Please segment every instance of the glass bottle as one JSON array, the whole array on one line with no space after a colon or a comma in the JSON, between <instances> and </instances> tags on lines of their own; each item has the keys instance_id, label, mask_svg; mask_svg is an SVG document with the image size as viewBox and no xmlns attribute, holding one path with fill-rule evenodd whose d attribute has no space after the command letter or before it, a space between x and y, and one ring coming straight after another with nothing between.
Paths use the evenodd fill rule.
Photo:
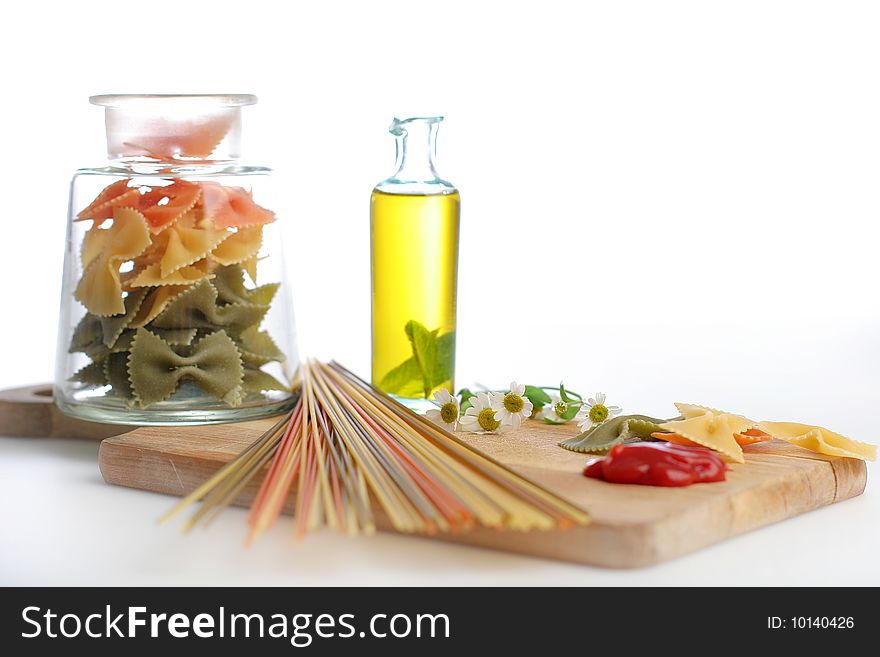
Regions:
<instances>
[{"instance_id":1,"label":"glass bottle","mask_svg":"<svg viewBox=\"0 0 880 657\"><path fill-rule=\"evenodd\" d=\"M257 101L252 95L94 96L89 101L105 109L108 161L103 167L79 169L72 179L53 398L62 412L92 421L144 425L215 423L251 419L284 411L293 404L290 380L298 362L291 301L282 258L280 232L270 168L240 164L241 108Z\"/></svg>"},{"instance_id":2,"label":"glass bottle","mask_svg":"<svg viewBox=\"0 0 880 657\"><path fill-rule=\"evenodd\" d=\"M371 195L372 337L372 382L381 389L400 398L411 407L418 408L440 388L454 390L457 273L460 209L460 195L452 184L440 178L435 169L436 137L441 117L395 119L389 129L396 139L396 173L376 186Z\"/></svg>"}]
</instances>

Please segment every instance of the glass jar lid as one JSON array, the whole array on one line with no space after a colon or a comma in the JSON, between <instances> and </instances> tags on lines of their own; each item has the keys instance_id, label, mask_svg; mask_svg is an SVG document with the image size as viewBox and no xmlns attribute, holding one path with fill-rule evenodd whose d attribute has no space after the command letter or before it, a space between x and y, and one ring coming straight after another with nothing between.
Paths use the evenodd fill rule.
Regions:
<instances>
[{"instance_id":1,"label":"glass jar lid","mask_svg":"<svg viewBox=\"0 0 880 657\"><path fill-rule=\"evenodd\" d=\"M249 94L190 94L180 95L148 94L108 94L91 96L90 103L104 107L108 156L113 159L128 158L167 161L211 161L236 159L240 156L241 128L241 108L258 102L256 96Z\"/></svg>"}]
</instances>

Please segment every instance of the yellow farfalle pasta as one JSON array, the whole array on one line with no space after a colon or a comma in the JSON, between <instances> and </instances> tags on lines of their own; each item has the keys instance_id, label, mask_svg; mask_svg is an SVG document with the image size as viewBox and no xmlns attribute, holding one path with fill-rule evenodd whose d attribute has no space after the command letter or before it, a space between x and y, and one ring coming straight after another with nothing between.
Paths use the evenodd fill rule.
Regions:
<instances>
[{"instance_id":1,"label":"yellow farfalle pasta","mask_svg":"<svg viewBox=\"0 0 880 657\"><path fill-rule=\"evenodd\" d=\"M161 276L161 263L153 263L140 272L131 280L126 283L131 288L136 288L160 286L173 286L190 285L200 280L213 278L213 274L209 273L206 266L197 263L177 269L166 277Z\"/></svg>"},{"instance_id":2,"label":"yellow farfalle pasta","mask_svg":"<svg viewBox=\"0 0 880 657\"><path fill-rule=\"evenodd\" d=\"M251 280L253 284L257 285L257 263L258 259L256 255L255 255L241 262L242 269L247 273Z\"/></svg>"},{"instance_id":3,"label":"yellow farfalle pasta","mask_svg":"<svg viewBox=\"0 0 880 657\"><path fill-rule=\"evenodd\" d=\"M161 314L169 302L189 288L188 284L179 286L169 285L154 288L142 303L137 315L129 325L133 328L139 328L145 326Z\"/></svg>"},{"instance_id":4,"label":"yellow farfalle pasta","mask_svg":"<svg viewBox=\"0 0 880 657\"><path fill-rule=\"evenodd\" d=\"M694 404L682 403L679 402L674 404L680 415L685 419L689 419L701 416L710 413L717 415L726 415L726 412L711 407ZM743 416L735 416L739 418Z\"/></svg>"},{"instance_id":5,"label":"yellow farfalle pasta","mask_svg":"<svg viewBox=\"0 0 880 657\"><path fill-rule=\"evenodd\" d=\"M91 228L84 239L82 253L84 271L74 295L92 314L103 317L125 313L125 308L120 273L121 264L138 256L150 245L150 232L145 219L139 211L129 208L113 208L113 225L105 230L96 225Z\"/></svg>"},{"instance_id":6,"label":"yellow farfalle pasta","mask_svg":"<svg viewBox=\"0 0 880 657\"><path fill-rule=\"evenodd\" d=\"M833 456L839 456L874 461L877 457L877 446L857 441L821 427L791 422L760 422L757 427L776 438L818 453Z\"/></svg>"},{"instance_id":7,"label":"yellow farfalle pasta","mask_svg":"<svg viewBox=\"0 0 880 657\"><path fill-rule=\"evenodd\" d=\"M698 405L675 403L676 407L684 419L666 422L659 425L662 429L682 436L693 442L716 451L735 462L742 463L744 459L742 448L735 440L734 434L741 433L757 425L757 423L745 417Z\"/></svg>"},{"instance_id":8,"label":"yellow farfalle pasta","mask_svg":"<svg viewBox=\"0 0 880 657\"><path fill-rule=\"evenodd\" d=\"M255 257L259 250L262 242L262 225L240 228L212 251L210 258L222 265L231 265L245 262Z\"/></svg>"},{"instance_id":9,"label":"yellow farfalle pasta","mask_svg":"<svg viewBox=\"0 0 880 657\"><path fill-rule=\"evenodd\" d=\"M155 253L158 258L161 277L165 279L178 270L205 258L213 250L225 240L235 234L230 231L222 230L216 230L210 227L199 227L196 222L196 212L190 211L156 236L150 251Z\"/></svg>"}]
</instances>

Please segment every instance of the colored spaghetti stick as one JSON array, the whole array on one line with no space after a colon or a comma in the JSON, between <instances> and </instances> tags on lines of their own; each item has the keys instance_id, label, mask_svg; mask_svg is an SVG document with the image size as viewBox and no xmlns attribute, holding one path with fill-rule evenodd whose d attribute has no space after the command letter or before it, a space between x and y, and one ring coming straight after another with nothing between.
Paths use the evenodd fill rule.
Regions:
<instances>
[{"instance_id":1,"label":"colored spaghetti stick","mask_svg":"<svg viewBox=\"0 0 880 657\"><path fill-rule=\"evenodd\" d=\"M295 408L214 475L179 502L162 518L163 522L200 500L202 505L184 524L184 529L210 521L225 508L240 498L250 481L263 476L248 517L249 542L275 523L294 489L294 540L322 526L350 535L375 532L374 508L380 509L396 531L425 533L465 531L475 525L523 531L562 528L588 522L587 513L472 447L449 432L414 413L337 363L303 362L294 382L300 395Z\"/></svg>"}]
</instances>

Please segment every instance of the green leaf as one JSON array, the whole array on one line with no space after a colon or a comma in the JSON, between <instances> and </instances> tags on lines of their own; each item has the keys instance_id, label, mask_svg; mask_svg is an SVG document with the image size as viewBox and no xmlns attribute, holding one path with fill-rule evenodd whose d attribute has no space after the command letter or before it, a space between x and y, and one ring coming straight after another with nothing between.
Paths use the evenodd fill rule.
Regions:
<instances>
[{"instance_id":1,"label":"green leaf","mask_svg":"<svg viewBox=\"0 0 880 657\"><path fill-rule=\"evenodd\" d=\"M560 417L567 421L572 419L576 416L582 405L581 403L572 402L568 402L568 407L565 413L564 412Z\"/></svg>"},{"instance_id":2,"label":"green leaf","mask_svg":"<svg viewBox=\"0 0 880 657\"><path fill-rule=\"evenodd\" d=\"M428 397L432 388L433 370L436 359L436 353L437 347L435 334L430 331L422 324L414 320L410 320L405 327L406 335L410 341L414 357L420 370L423 386L424 398Z\"/></svg>"},{"instance_id":3,"label":"green leaf","mask_svg":"<svg viewBox=\"0 0 880 657\"><path fill-rule=\"evenodd\" d=\"M455 332L449 332L439 335L439 329L429 331L425 326L414 320L410 320L405 327L405 331L411 343L414 358L419 366L423 387L424 396L428 398L431 390L452 378L454 366L455 352Z\"/></svg>"},{"instance_id":4,"label":"green leaf","mask_svg":"<svg viewBox=\"0 0 880 657\"><path fill-rule=\"evenodd\" d=\"M468 408L472 405L470 401L471 398L476 397L476 393L467 388L463 388L456 394L460 399L460 413L462 413Z\"/></svg>"},{"instance_id":5,"label":"green leaf","mask_svg":"<svg viewBox=\"0 0 880 657\"><path fill-rule=\"evenodd\" d=\"M455 332L448 332L437 337L436 344L435 360L431 371L432 377L430 381L432 390L435 387L452 378L453 374L455 359Z\"/></svg>"},{"instance_id":6,"label":"green leaf","mask_svg":"<svg viewBox=\"0 0 880 657\"><path fill-rule=\"evenodd\" d=\"M524 394L526 398L528 398L536 408L551 403L552 399L544 390L536 386L526 385Z\"/></svg>"},{"instance_id":7,"label":"green leaf","mask_svg":"<svg viewBox=\"0 0 880 657\"><path fill-rule=\"evenodd\" d=\"M379 386L383 391L405 397L417 397L424 394L424 390L422 374L420 367L414 358L409 358L398 366L386 374L381 381Z\"/></svg>"},{"instance_id":8,"label":"green leaf","mask_svg":"<svg viewBox=\"0 0 880 657\"><path fill-rule=\"evenodd\" d=\"M411 343L414 358L420 370L424 397L428 397L433 389L452 377L454 364L455 336L453 331L439 336L439 329L430 331L422 324L414 320L410 320L405 327L406 334Z\"/></svg>"},{"instance_id":9,"label":"green leaf","mask_svg":"<svg viewBox=\"0 0 880 657\"><path fill-rule=\"evenodd\" d=\"M559 385L559 395L562 399L562 401L566 401L571 402L581 401L581 396L576 393L577 392L572 393L566 392L565 387L561 382Z\"/></svg>"},{"instance_id":10,"label":"green leaf","mask_svg":"<svg viewBox=\"0 0 880 657\"><path fill-rule=\"evenodd\" d=\"M407 397L429 397L432 390L452 378L455 358L455 332L450 332L440 335L438 328L430 331L422 324L412 319L404 327L405 333L410 343L413 355L387 374L378 386L386 392Z\"/></svg>"}]
</instances>

